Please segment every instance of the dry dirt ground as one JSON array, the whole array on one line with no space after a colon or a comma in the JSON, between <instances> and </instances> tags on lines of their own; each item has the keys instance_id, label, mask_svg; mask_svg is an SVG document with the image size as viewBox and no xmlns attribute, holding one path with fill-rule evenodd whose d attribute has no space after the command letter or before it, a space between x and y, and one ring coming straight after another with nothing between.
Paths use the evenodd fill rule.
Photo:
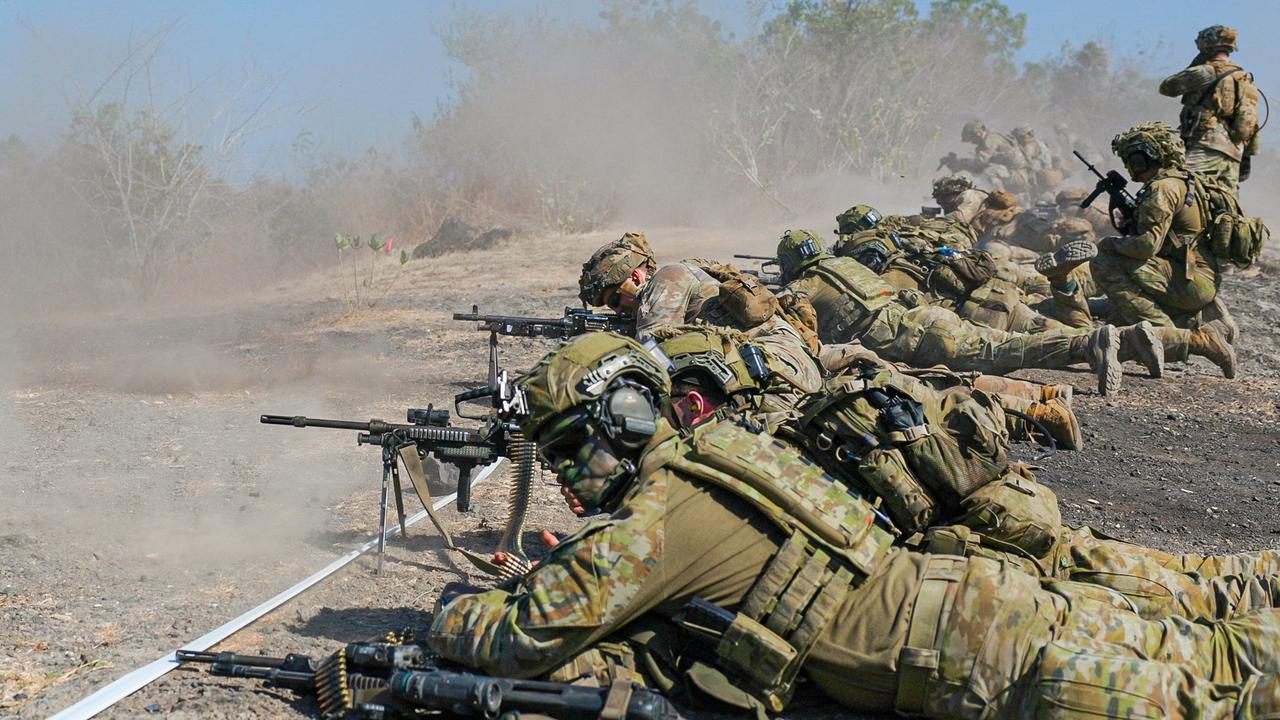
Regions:
<instances>
[{"instance_id":1,"label":"dry dirt ground","mask_svg":"<svg viewBox=\"0 0 1280 720\"><path fill-rule=\"evenodd\" d=\"M356 446L352 432L259 426L259 413L400 420L405 406L441 405L484 375L484 336L449 316L477 302L485 312L551 316L575 300L579 263L612 232L590 236L516 240L499 249L427 260L407 269L396 290L380 307L349 313L341 298L347 278L325 273L234 299L191 298L145 311L49 313L0 330L0 461L5 469L0 492L0 716L44 717L108 682L206 632L296 582L375 533L379 464L376 451ZM1258 274L1231 273L1225 290L1243 328L1240 380L1228 382L1201 360L1173 368L1158 382L1130 372L1121 396L1102 400L1084 372L1030 372L1029 378L1078 383L1077 407L1085 423L1088 449L1047 458L1039 475L1059 493L1068 521L1173 550L1226 552L1280 545L1280 360L1280 293L1274 254ZM376 578L368 556L223 643L219 648L269 654L326 652L345 642L420 623L444 582L483 579L445 551L424 522L390 544L386 576ZM180 669L118 704L105 717L294 717L308 714L308 699ZM505 516L503 474L477 488L473 513L444 512L462 544L481 552L493 548ZM766 239L744 245L689 230L649 231L663 258L768 251ZM569 532L576 523L550 485L540 486L525 543L536 546L534 527ZM522 370L550 346L546 341L504 339L503 364Z\"/></svg>"}]
</instances>

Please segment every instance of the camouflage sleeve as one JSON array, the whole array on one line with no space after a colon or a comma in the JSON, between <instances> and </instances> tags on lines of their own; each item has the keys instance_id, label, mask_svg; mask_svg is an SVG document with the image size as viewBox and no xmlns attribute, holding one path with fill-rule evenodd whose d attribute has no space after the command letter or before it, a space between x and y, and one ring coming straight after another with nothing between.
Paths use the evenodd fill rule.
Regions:
<instances>
[{"instance_id":1,"label":"camouflage sleeve","mask_svg":"<svg viewBox=\"0 0 1280 720\"><path fill-rule=\"evenodd\" d=\"M659 268L645 286L639 299L636 320L637 338L646 339L654 329L664 326L685 324L692 294L699 284L698 279L690 269L681 264L672 264Z\"/></svg>"},{"instance_id":2,"label":"camouflage sleeve","mask_svg":"<svg viewBox=\"0 0 1280 720\"><path fill-rule=\"evenodd\" d=\"M503 677L533 677L564 663L600 638L621 627L664 600L662 582L645 583L652 575L661 575L658 566L663 549L666 479L659 471L635 501L630 501L609 519L589 525L560 544L512 589L501 587L484 593L460 596L437 612L425 642L443 657Z\"/></svg>"},{"instance_id":3,"label":"camouflage sleeve","mask_svg":"<svg viewBox=\"0 0 1280 720\"><path fill-rule=\"evenodd\" d=\"M1140 195L1136 216L1135 234L1116 238L1112 242L1113 248L1122 255L1138 259L1148 259L1154 257L1161 249L1163 242L1171 227L1174 215L1185 199L1186 187L1182 180L1175 178L1168 178L1152 182Z\"/></svg>"},{"instance_id":4,"label":"camouflage sleeve","mask_svg":"<svg viewBox=\"0 0 1280 720\"><path fill-rule=\"evenodd\" d=\"M1204 89L1214 82L1217 76L1215 68L1209 64L1196 65L1166 78L1159 85L1159 92L1163 95L1171 97L1178 97Z\"/></svg>"},{"instance_id":5,"label":"camouflage sleeve","mask_svg":"<svg viewBox=\"0 0 1280 720\"><path fill-rule=\"evenodd\" d=\"M967 190L960 194L960 202L957 208L950 212L946 213L945 217L967 223L971 223L981 209L987 194L973 190Z\"/></svg>"}]
</instances>

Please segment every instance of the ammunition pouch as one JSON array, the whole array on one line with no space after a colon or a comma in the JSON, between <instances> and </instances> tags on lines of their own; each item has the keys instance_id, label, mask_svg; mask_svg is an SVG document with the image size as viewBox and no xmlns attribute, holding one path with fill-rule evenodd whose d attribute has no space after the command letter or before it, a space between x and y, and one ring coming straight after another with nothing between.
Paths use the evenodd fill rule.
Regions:
<instances>
[{"instance_id":1,"label":"ammunition pouch","mask_svg":"<svg viewBox=\"0 0 1280 720\"><path fill-rule=\"evenodd\" d=\"M779 550L748 593L729 627L724 631L715 648L715 664L732 679L740 681L773 712L780 712L790 699L800 669L822 632L838 611L854 583L854 572L822 549L810 543L802 533L794 533Z\"/></svg>"}]
</instances>

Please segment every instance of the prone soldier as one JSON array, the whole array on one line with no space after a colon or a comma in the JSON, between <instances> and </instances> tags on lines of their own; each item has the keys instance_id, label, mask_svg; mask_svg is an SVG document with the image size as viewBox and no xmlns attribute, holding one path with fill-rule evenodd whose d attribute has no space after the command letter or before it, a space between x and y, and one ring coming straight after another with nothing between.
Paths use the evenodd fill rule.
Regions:
<instances>
[{"instance_id":1,"label":"prone soldier","mask_svg":"<svg viewBox=\"0 0 1280 720\"><path fill-rule=\"evenodd\" d=\"M1159 717L1264 717L1280 711L1280 615L1267 609L1216 622L1174 617L1144 620L1123 595L1097 586L1068 582L1045 584L1013 563L917 552L893 545L893 533L866 500L787 444L733 422L714 422L681 436L673 425L670 378L664 368L633 341L608 333L576 338L542 360L522 382L530 407L523 429L585 509L611 513L564 540L524 577L487 592L443 596L425 640L442 657L494 673L523 678L574 665L586 655L605 660L602 643L626 638L634 654L614 653L601 674L677 666L654 683L684 677L710 695L773 711L783 711L802 671L828 697L852 708L939 718L1104 717L1119 712ZM670 628L673 619L705 641L701 660L675 653L655 627ZM721 682L702 682L718 672Z\"/></svg>"}]
</instances>

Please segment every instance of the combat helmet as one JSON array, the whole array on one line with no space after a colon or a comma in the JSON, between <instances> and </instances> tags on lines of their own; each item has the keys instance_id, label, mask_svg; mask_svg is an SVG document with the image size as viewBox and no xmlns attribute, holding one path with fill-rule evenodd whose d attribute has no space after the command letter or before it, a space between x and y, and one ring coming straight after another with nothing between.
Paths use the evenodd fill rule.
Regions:
<instances>
[{"instance_id":1,"label":"combat helmet","mask_svg":"<svg viewBox=\"0 0 1280 720\"><path fill-rule=\"evenodd\" d=\"M642 269L651 275L656 269L655 255L643 234L627 232L620 239L606 244L600 248L583 264L579 284L579 297L588 306L603 306L606 291L621 285L634 270Z\"/></svg>"},{"instance_id":2,"label":"combat helmet","mask_svg":"<svg viewBox=\"0 0 1280 720\"><path fill-rule=\"evenodd\" d=\"M780 238L776 253L783 280L788 282L794 279L806 268L821 260L831 258L823 242L817 235L805 230L787 230Z\"/></svg>"},{"instance_id":3,"label":"combat helmet","mask_svg":"<svg viewBox=\"0 0 1280 720\"><path fill-rule=\"evenodd\" d=\"M863 204L858 204L845 211L836 217L837 223L837 232L842 235L850 235L862 231L872 229L879 225L884 216L878 210L871 206Z\"/></svg>"},{"instance_id":4,"label":"combat helmet","mask_svg":"<svg viewBox=\"0 0 1280 720\"><path fill-rule=\"evenodd\" d=\"M1185 147L1178 133L1166 123L1157 121L1140 124L1125 131L1115 137L1111 145L1114 154L1122 160L1134 178L1153 166L1166 167L1182 167L1185 163L1184 157Z\"/></svg>"},{"instance_id":5,"label":"combat helmet","mask_svg":"<svg viewBox=\"0 0 1280 720\"><path fill-rule=\"evenodd\" d=\"M976 143L980 141L979 133L986 130L985 124L976 118L965 123L961 131L961 137L962 141Z\"/></svg>"},{"instance_id":6,"label":"combat helmet","mask_svg":"<svg viewBox=\"0 0 1280 720\"><path fill-rule=\"evenodd\" d=\"M1198 33L1195 41L1197 49L1203 52L1232 52L1236 51L1237 30L1220 25L1213 25L1202 30Z\"/></svg>"},{"instance_id":7,"label":"combat helmet","mask_svg":"<svg viewBox=\"0 0 1280 720\"><path fill-rule=\"evenodd\" d=\"M932 187L932 195L935 200L945 196L956 195L970 189L976 187L971 179L964 175L957 174L941 178L935 181Z\"/></svg>"},{"instance_id":8,"label":"combat helmet","mask_svg":"<svg viewBox=\"0 0 1280 720\"><path fill-rule=\"evenodd\" d=\"M691 327L661 342L659 348L670 361L672 382L697 384L709 380L715 388L729 396L758 389L770 373L759 347L747 343L744 337L737 334L700 327Z\"/></svg>"},{"instance_id":9,"label":"combat helmet","mask_svg":"<svg viewBox=\"0 0 1280 720\"><path fill-rule=\"evenodd\" d=\"M574 338L543 358L518 384L526 395L528 414L520 426L525 436L537 441L543 461L555 468L560 462L554 453L557 446L567 446L573 453L594 433L602 433L618 453L634 452L644 446L655 433L660 405L669 401L670 377L665 363L635 340L613 333L591 333ZM625 458L606 478L586 477L581 473L563 474L561 479L588 511L606 507L635 474L635 464Z\"/></svg>"}]
</instances>

